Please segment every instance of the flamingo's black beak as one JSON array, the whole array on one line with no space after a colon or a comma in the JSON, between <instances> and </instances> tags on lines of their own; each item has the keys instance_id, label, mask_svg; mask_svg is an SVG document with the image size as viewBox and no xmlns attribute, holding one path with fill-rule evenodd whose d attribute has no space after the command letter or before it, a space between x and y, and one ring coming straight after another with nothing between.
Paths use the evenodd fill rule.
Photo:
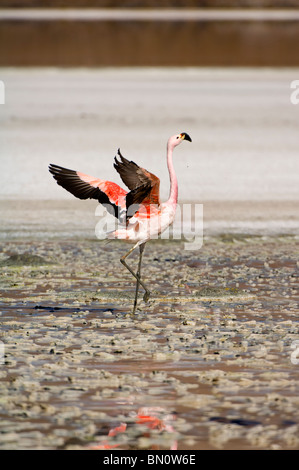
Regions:
<instances>
[{"instance_id":1,"label":"flamingo's black beak","mask_svg":"<svg viewBox=\"0 0 299 470\"><path fill-rule=\"evenodd\" d=\"M182 140L186 140L190 142L192 142L192 141L191 137L186 133L184 132L180 134L182 139Z\"/></svg>"}]
</instances>

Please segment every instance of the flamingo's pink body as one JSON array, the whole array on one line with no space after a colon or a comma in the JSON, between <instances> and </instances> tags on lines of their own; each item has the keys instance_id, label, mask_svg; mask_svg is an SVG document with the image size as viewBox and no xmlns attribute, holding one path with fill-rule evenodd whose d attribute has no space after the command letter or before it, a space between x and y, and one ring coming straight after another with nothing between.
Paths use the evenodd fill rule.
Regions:
<instances>
[{"instance_id":1,"label":"flamingo's pink body","mask_svg":"<svg viewBox=\"0 0 299 470\"><path fill-rule=\"evenodd\" d=\"M59 184L80 199L94 198L107 207L119 221L121 225L117 230L108 234L108 238L125 240L135 244L120 260L137 280L136 287L136 292L133 313L136 308L139 283L145 290L144 300L148 299L150 293L140 278L141 260L145 244L150 238L155 238L174 222L178 196L178 186L172 160L173 149L184 140L192 141L188 133L182 133L171 137L167 144L167 162L170 178L170 194L167 202L161 204L159 193L160 179L134 163L126 160L118 150L119 161L116 157L114 166L129 189L129 192L113 182L98 179L77 171L69 170L59 166L51 164L49 170ZM139 266L136 275L127 264L125 259L138 245L140 250Z\"/></svg>"}]
</instances>

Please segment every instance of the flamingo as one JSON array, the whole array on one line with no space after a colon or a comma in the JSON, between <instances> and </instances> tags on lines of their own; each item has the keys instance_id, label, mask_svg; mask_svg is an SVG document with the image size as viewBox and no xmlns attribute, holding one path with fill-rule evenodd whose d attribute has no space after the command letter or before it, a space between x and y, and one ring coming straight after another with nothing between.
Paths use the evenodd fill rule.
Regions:
<instances>
[{"instance_id":1,"label":"flamingo","mask_svg":"<svg viewBox=\"0 0 299 470\"><path fill-rule=\"evenodd\" d=\"M167 163L170 180L170 190L169 199L161 204L159 192L160 182L158 177L123 157L119 149L115 158L114 167L119 174L124 184L128 187L129 192L122 188L116 183L95 178L78 171L70 170L54 164L49 164L49 170L58 184L78 198L83 199L95 199L105 206L107 210L117 218L120 224L118 229L107 234L107 239L119 239L134 243L133 247L120 258L120 262L126 267L136 280L136 286L133 313L134 315L136 310L138 297L139 285L143 286L144 292L143 300L147 302L151 293L141 278L141 269L142 257L146 243L152 238L157 237L173 223L175 215L178 197L178 185L172 159L174 149L184 140L192 142L191 138L185 131L169 138L167 144ZM127 263L126 258L139 246L139 260L136 274Z\"/></svg>"},{"instance_id":2,"label":"flamingo","mask_svg":"<svg viewBox=\"0 0 299 470\"><path fill-rule=\"evenodd\" d=\"M175 418L175 414L169 414L165 415L165 409L158 407L143 407L138 409L135 419L135 426L141 425L146 428L156 430L157 432L164 433L164 432L173 434L175 430L171 423ZM119 447L122 444L114 443L109 438L114 437L121 433L125 433L127 430L127 424L121 421L120 425L110 429L108 433L108 439L98 444L93 444L88 446L88 449L93 450L107 450ZM177 450L178 444L176 440L171 443L170 450ZM150 449L156 450L160 449L154 443Z\"/></svg>"}]
</instances>

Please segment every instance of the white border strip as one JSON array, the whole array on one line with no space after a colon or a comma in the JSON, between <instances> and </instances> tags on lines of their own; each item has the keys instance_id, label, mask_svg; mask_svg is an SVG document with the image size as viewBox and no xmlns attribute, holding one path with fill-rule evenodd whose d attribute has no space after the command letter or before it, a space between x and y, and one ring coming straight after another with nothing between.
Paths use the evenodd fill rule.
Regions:
<instances>
[{"instance_id":1,"label":"white border strip","mask_svg":"<svg viewBox=\"0 0 299 470\"><path fill-rule=\"evenodd\" d=\"M148 10L144 9L96 9L92 8L70 9L31 8L21 9L0 9L0 21L54 21L58 20L71 21L76 21L80 20L89 21L165 21L299 21L299 9L266 10L264 9L257 10L239 9L228 10L212 9L152 9Z\"/></svg>"}]
</instances>

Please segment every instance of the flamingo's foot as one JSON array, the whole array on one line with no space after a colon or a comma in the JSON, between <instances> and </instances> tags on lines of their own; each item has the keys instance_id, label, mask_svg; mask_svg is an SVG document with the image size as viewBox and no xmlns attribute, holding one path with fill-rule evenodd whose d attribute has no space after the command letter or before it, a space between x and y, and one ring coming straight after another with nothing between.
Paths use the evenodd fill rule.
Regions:
<instances>
[{"instance_id":1,"label":"flamingo's foot","mask_svg":"<svg viewBox=\"0 0 299 470\"><path fill-rule=\"evenodd\" d=\"M146 292L144 294L143 298L144 302L145 302L147 303L151 294L150 291L146 290Z\"/></svg>"}]
</instances>

